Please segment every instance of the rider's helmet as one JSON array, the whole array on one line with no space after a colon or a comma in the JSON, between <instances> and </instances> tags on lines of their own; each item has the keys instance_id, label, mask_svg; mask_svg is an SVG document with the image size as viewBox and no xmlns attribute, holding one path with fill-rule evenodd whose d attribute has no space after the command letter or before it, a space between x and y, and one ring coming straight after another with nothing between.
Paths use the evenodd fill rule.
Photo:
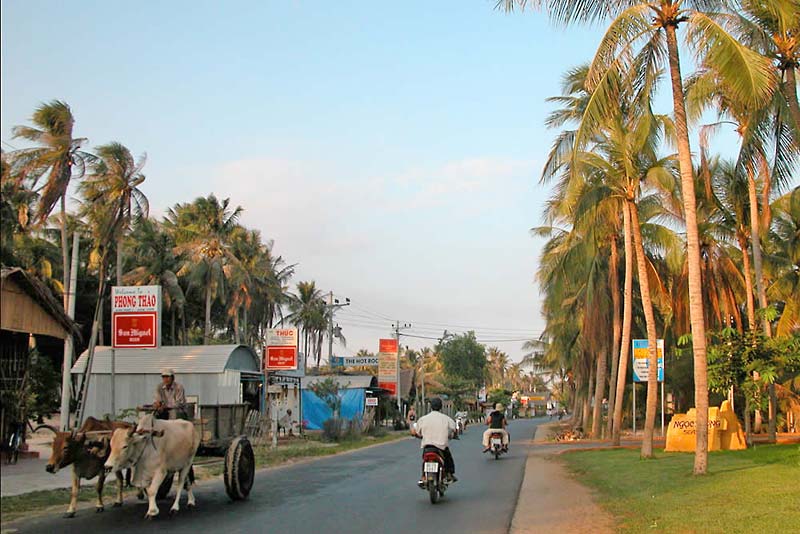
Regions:
<instances>
[{"instance_id":1,"label":"rider's helmet","mask_svg":"<svg viewBox=\"0 0 800 534\"><path fill-rule=\"evenodd\" d=\"M504 407L502 403L497 403L495 406L495 410L499 411L503 411L504 409Z\"/></svg>"}]
</instances>

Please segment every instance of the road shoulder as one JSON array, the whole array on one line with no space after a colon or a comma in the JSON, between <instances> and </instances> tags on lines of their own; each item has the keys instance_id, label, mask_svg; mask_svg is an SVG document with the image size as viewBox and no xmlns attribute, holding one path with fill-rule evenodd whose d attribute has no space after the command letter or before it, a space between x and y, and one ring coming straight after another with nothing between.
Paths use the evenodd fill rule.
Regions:
<instances>
[{"instance_id":1,"label":"road shoulder","mask_svg":"<svg viewBox=\"0 0 800 534\"><path fill-rule=\"evenodd\" d=\"M510 529L511 534L555 533L564 534L574 534L590 532L594 534L610 534L615 531L613 518L596 503L591 491L573 478L550 447L537 447L537 440L531 440L523 481ZM547 432L546 428L541 428L540 432ZM537 438L541 434L537 430Z\"/></svg>"}]
</instances>

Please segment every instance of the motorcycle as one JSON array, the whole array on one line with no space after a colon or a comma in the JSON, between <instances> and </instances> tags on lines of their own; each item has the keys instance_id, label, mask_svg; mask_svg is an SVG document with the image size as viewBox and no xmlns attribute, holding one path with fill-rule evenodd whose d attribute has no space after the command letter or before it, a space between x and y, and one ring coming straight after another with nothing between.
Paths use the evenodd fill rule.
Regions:
<instances>
[{"instance_id":1,"label":"motorcycle","mask_svg":"<svg viewBox=\"0 0 800 534\"><path fill-rule=\"evenodd\" d=\"M431 504L436 504L441 497L443 497L448 486L448 482L445 473L445 467L444 458L441 450L433 446L426 446L423 450L423 464L424 486L421 488L428 491Z\"/></svg>"},{"instance_id":2,"label":"motorcycle","mask_svg":"<svg viewBox=\"0 0 800 534\"><path fill-rule=\"evenodd\" d=\"M456 420L456 428L457 426L456 433L457 435L461 435L464 433L466 426L466 421L465 419L461 417L457 417Z\"/></svg>"},{"instance_id":3,"label":"motorcycle","mask_svg":"<svg viewBox=\"0 0 800 534\"><path fill-rule=\"evenodd\" d=\"M432 445L428 445L423 448L422 460L423 458L423 471L421 480L418 483L419 487L429 493L430 502L435 505L446 491L449 483L445 470L445 463L443 452L438 448ZM414 425L414 434L419 440L423 437L416 432L416 422Z\"/></svg>"},{"instance_id":4,"label":"motorcycle","mask_svg":"<svg viewBox=\"0 0 800 534\"><path fill-rule=\"evenodd\" d=\"M503 446L503 434L499 432L494 432L490 434L490 442L489 440L490 448L488 452L494 455L496 460L503 454L508 452L507 446Z\"/></svg>"}]
</instances>

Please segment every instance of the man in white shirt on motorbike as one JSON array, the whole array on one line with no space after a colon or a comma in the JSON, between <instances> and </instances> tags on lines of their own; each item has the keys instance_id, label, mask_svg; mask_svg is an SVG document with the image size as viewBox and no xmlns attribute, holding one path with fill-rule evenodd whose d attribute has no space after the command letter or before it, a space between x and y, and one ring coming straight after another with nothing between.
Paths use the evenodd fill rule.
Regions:
<instances>
[{"instance_id":1,"label":"man in white shirt on motorbike","mask_svg":"<svg viewBox=\"0 0 800 534\"><path fill-rule=\"evenodd\" d=\"M450 437L456 430L456 424L454 420L441 412L442 406L441 398L435 397L430 400L431 412L418 420L411 430L412 435L422 438L421 448L428 446L433 446L441 450L444 458L446 475L450 482L458 481L455 475L455 467L453 458L449 448L449 441Z\"/></svg>"}]
</instances>

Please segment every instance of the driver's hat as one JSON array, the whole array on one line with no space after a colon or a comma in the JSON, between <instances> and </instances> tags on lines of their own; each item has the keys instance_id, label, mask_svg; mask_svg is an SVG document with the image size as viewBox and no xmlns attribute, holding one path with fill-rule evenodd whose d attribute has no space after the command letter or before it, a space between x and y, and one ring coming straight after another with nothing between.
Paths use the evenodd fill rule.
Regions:
<instances>
[{"instance_id":1,"label":"driver's hat","mask_svg":"<svg viewBox=\"0 0 800 534\"><path fill-rule=\"evenodd\" d=\"M161 370L161 376L164 377L174 377L174 370L171 368L165 368Z\"/></svg>"}]
</instances>

